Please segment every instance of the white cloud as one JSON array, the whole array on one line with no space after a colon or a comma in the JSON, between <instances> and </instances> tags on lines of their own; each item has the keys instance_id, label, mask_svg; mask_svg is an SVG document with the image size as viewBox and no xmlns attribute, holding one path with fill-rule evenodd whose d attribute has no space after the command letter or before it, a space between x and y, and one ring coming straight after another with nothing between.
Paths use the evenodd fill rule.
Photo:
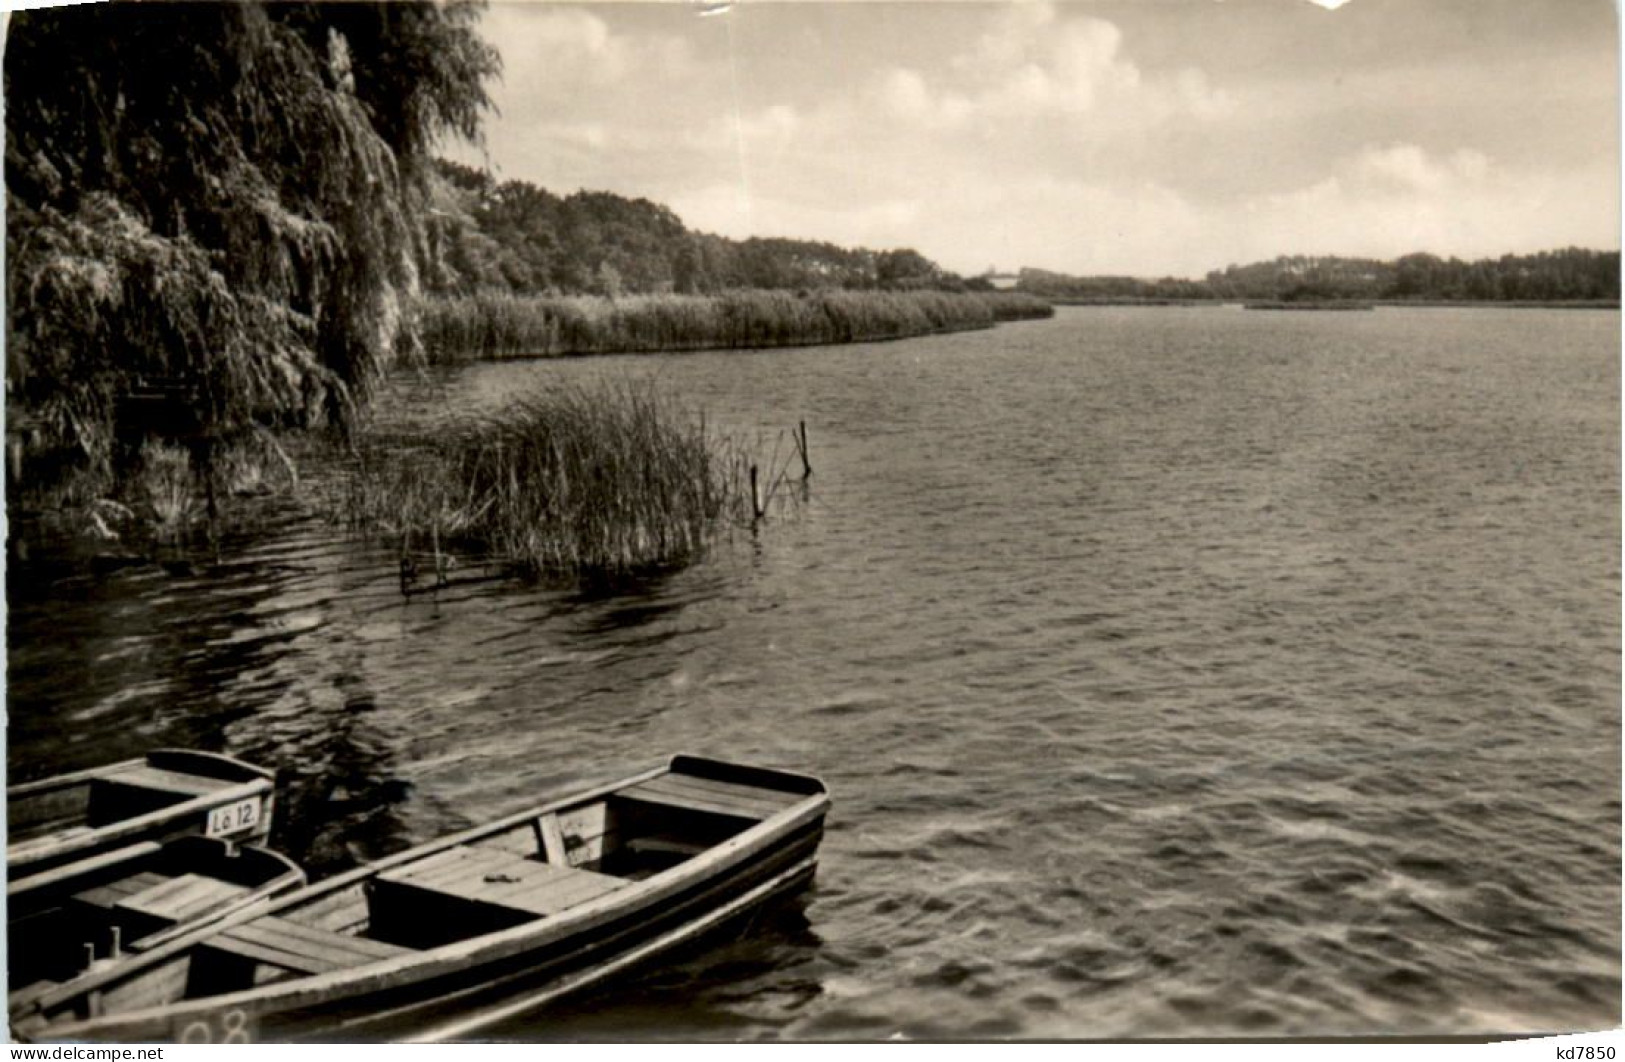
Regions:
<instances>
[{"instance_id":1,"label":"white cloud","mask_svg":"<svg viewBox=\"0 0 1625 1062\"><path fill-rule=\"evenodd\" d=\"M1367 185L1406 191L1434 193L1480 183L1488 177L1489 160L1482 153L1468 149L1459 150L1445 159L1435 160L1420 147L1412 144L1394 144L1382 146L1369 146L1360 153L1353 168L1356 178Z\"/></svg>"},{"instance_id":2,"label":"white cloud","mask_svg":"<svg viewBox=\"0 0 1625 1062\"><path fill-rule=\"evenodd\" d=\"M983 181L996 176L980 168L993 158L1004 171L1041 172L1054 166L1086 165L1088 151L1114 137L1146 137L1158 128L1182 122L1204 123L1230 112L1230 98L1212 87L1203 72L1189 68L1150 78L1123 54L1123 33L1110 22L1087 16L1060 17L1051 5L1024 3L997 8L990 27L964 51L947 57L929 70L903 66L883 67L800 111L781 104L744 110L718 109L691 130L686 141L697 148L738 153L757 190L774 181L773 163L795 163L775 176L817 201L834 191L849 201L869 202L917 192L923 175L971 166Z\"/></svg>"},{"instance_id":3,"label":"white cloud","mask_svg":"<svg viewBox=\"0 0 1625 1062\"><path fill-rule=\"evenodd\" d=\"M736 181L721 181L673 198L672 208L695 229L739 237L766 235L830 242L847 246L894 247L909 242L898 235L918 232L927 204L918 197L847 204L823 204L784 194L774 187L761 194L752 193L752 185Z\"/></svg>"},{"instance_id":4,"label":"white cloud","mask_svg":"<svg viewBox=\"0 0 1625 1062\"><path fill-rule=\"evenodd\" d=\"M893 68L882 73L865 91L887 114L938 129L963 127L973 123L1013 122L1031 124L1099 113L1110 107L1109 122L1116 127L1128 122L1159 122L1178 115L1206 118L1225 112L1227 98L1212 90L1202 72L1189 67L1161 80L1146 79L1137 65L1122 54L1123 34L1114 23L1087 15L1058 19L1051 4L1023 4L1001 8L993 29L981 36L972 51L951 57L934 79L915 69Z\"/></svg>"},{"instance_id":5,"label":"white cloud","mask_svg":"<svg viewBox=\"0 0 1625 1062\"><path fill-rule=\"evenodd\" d=\"M683 39L656 35L633 36L613 33L603 18L583 8L534 3L500 3L490 6L481 25L481 33L502 51L506 63L500 93L511 100L558 93L583 85L611 86L630 76L658 73L680 78L692 67L692 54Z\"/></svg>"},{"instance_id":6,"label":"white cloud","mask_svg":"<svg viewBox=\"0 0 1625 1062\"><path fill-rule=\"evenodd\" d=\"M1113 186L1124 174L1110 164L1096 174L1099 148L1119 136L1144 137L1150 128L1180 122L1202 123L1227 113L1228 100L1195 68L1149 77L1124 54L1123 35L1114 24L1091 16L1061 16L1046 3L1002 6L969 48L928 70L899 66L883 68L801 113L780 105L734 114L715 114L689 137L690 144L720 155L726 149L742 161L712 184L674 197L673 208L696 227L731 235L776 234L874 246L912 245L958 269L992 256L1002 262L1052 265L1115 269L1164 269L1194 232L1195 209L1160 184L1139 179L1124 187Z\"/></svg>"},{"instance_id":7,"label":"white cloud","mask_svg":"<svg viewBox=\"0 0 1625 1062\"><path fill-rule=\"evenodd\" d=\"M936 107L922 76L916 71L898 68L893 68L882 76L877 92L878 98L889 112L905 120L915 120L927 117Z\"/></svg>"}]
</instances>

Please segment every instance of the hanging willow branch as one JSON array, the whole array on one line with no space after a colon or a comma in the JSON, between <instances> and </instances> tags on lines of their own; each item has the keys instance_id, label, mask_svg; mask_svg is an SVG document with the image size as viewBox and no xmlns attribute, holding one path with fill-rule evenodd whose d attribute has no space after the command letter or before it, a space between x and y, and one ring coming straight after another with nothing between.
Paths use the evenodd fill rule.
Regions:
<instances>
[{"instance_id":1,"label":"hanging willow branch","mask_svg":"<svg viewBox=\"0 0 1625 1062\"><path fill-rule=\"evenodd\" d=\"M6 48L7 366L8 402L35 415L53 441L78 448L94 467L110 461L114 404L142 379L182 379L199 396L196 414L206 434L226 434L256 423L350 423L379 371L414 342L400 308L417 288L424 197L422 157L442 134L475 135L497 57L473 32L477 7L429 3L198 3L93 5L17 13Z\"/></svg>"}]
</instances>

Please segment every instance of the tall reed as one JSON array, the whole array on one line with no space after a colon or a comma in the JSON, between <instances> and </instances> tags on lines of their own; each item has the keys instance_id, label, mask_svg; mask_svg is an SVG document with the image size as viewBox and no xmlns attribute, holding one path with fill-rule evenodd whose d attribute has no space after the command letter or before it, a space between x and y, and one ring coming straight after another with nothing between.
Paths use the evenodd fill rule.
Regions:
<instances>
[{"instance_id":1,"label":"tall reed","mask_svg":"<svg viewBox=\"0 0 1625 1062\"><path fill-rule=\"evenodd\" d=\"M991 327L995 322L1054 313L1042 299L1016 293L971 293L820 290L811 292L752 290L710 295L648 295L617 298L586 296L520 296L498 293L424 300L418 307L419 332L430 360L448 362L520 356L548 356L812 345L884 340L942 332Z\"/></svg>"},{"instance_id":2,"label":"tall reed","mask_svg":"<svg viewBox=\"0 0 1625 1062\"><path fill-rule=\"evenodd\" d=\"M716 532L749 515L748 456L730 441L707 432L703 420L639 382L591 388L568 388L521 400L454 434L393 447L364 444L343 505L352 526L401 537L406 550L440 546L472 549L507 566L529 573L618 574L682 564L700 554Z\"/></svg>"}]
</instances>

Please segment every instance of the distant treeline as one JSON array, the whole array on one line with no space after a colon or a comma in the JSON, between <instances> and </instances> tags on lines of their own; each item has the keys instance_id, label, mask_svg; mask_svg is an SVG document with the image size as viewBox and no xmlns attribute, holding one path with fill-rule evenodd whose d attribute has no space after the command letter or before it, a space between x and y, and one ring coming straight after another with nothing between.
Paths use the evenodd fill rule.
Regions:
<instances>
[{"instance_id":1,"label":"distant treeline","mask_svg":"<svg viewBox=\"0 0 1625 1062\"><path fill-rule=\"evenodd\" d=\"M484 171L443 160L436 163L438 175L425 286L433 294L458 295L500 291L523 295L701 294L737 290L967 290L966 282L912 249L875 250L842 248L828 243L778 238L733 239L691 231L669 208L643 199L587 190L561 196L521 180L498 181Z\"/></svg>"},{"instance_id":2,"label":"distant treeline","mask_svg":"<svg viewBox=\"0 0 1625 1062\"><path fill-rule=\"evenodd\" d=\"M1418 253L1390 261L1362 258L1285 256L1264 262L1212 271L1202 280L1174 278L1150 279L1116 276L1074 276L1034 269L1022 269L1016 289L1055 300L1098 301L1272 300L1276 301L1381 300L1517 302L1617 302L1620 297L1620 253L1572 249L1470 261Z\"/></svg>"}]
</instances>

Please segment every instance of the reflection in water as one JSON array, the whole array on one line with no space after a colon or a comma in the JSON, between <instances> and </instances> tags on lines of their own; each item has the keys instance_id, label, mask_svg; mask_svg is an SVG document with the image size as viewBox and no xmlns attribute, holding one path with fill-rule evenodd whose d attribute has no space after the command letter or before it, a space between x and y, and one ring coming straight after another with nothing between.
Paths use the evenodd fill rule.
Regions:
<instances>
[{"instance_id":1,"label":"reflection in water","mask_svg":"<svg viewBox=\"0 0 1625 1062\"><path fill-rule=\"evenodd\" d=\"M303 854L303 863L312 875L341 870L410 845L411 836L392 808L410 797L411 783L392 775L392 753L387 737L371 725L379 708L363 677L352 671L341 671L333 679L335 698L313 702L309 711L295 713L260 745L245 744L240 753L252 762L280 761L279 782L287 797L280 806L276 843Z\"/></svg>"},{"instance_id":2,"label":"reflection in water","mask_svg":"<svg viewBox=\"0 0 1625 1062\"><path fill-rule=\"evenodd\" d=\"M12 569L9 589L13 621L9 650L13 748L31 751L18 776L53 773L164 745L226 751L278 771L279 793L274 842L318 874L404 846L408 834L390 809L408 797L411 785L396 775L394 745L369 722L377 707L347 613L362 573L336 570L347 554L329 543L299 541L309 525L285 513L271 518L271 532L232 542L226 562L128 566L112 579L69 574L95 559L59 550L42 559L39 568ZM62 650L86 644L97 647L80 668L62 671ZM49 642L18 636L32 624L49 624ZM258 541L292 535L293 549L280 544L268 555Z\"/></svg>"},{"instance_id":3,"label":"reflection in water","mask_svg":"<svg viewBox=\"0 0 1625 1062\"><path fill-rule=\"evenodd\" d=\"M600 635L649 625L671 616L683 607L685 601L670 594L673 572L665 571L650 574L586 580L562 601L564 607L581 618L581 634Z\"/></svg>"}]
</instances>

